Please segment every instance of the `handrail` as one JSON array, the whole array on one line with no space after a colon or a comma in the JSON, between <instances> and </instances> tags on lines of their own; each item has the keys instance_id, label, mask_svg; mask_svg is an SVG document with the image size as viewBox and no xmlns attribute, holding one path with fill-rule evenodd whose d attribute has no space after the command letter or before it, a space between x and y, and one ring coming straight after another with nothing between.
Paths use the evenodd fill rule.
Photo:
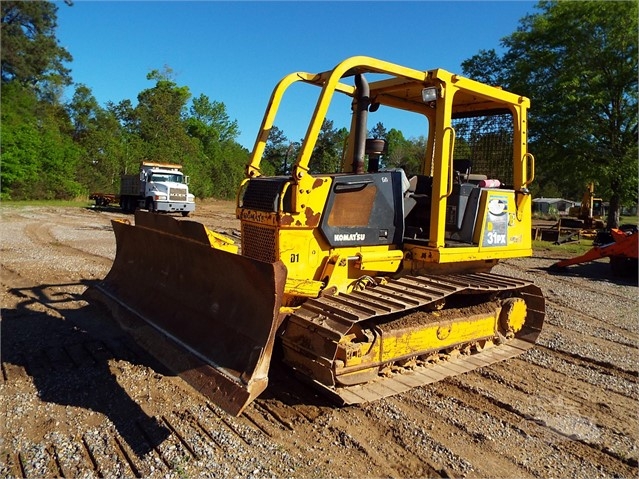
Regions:
<instances>
[{"instance_id":1,"label":"handrail","mask_svg":"<svg viewBox=\"0 0 639 479\"><path fill-rule=\"evenodd\" d=\"M452 194L453 186L453 156L455 139L456 133L453 127L449 126L443 129L443 133L444 135L448 129L451 133L450 139L449 162L449 179L448 183L447 192L444 198L448 198Z\"/></svg>"},{"instance_id":2,"label":"handrail","mask_svg":"<svg viewBox=\"0 0 639 479\"><path fill-rule=\"evenodd\" d=\"M528 152L523 156L523 160L527 159L525 158L530 158L530 172L531 174L529 180L527 172L526 173L527 180L524 184L524 187L526 187L533 182L535 175L535 159L533 155Z\"/></svg>"},{"instance_id":3,"label":"handrail","mask_svg":"<svg viewBox=\"0 0 639 479\"><path fill-rule=\"evenodd\" d=\"M246 177L253 177L262 175L259 167L268 137L274 123L275 117L285 91L294 83L300 81L313 84L318 75L304 72L294 72L284 77L276 86L273 91L257 137L254 146L249 163L246 167Z\"/></svg>"}]
</instances>

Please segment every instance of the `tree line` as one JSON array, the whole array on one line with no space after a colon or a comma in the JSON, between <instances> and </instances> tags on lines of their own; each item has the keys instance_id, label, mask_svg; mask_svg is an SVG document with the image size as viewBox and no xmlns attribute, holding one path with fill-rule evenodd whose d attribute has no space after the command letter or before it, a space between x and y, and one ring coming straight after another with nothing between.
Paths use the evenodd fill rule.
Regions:
<instances>
[{"instance_id":1,"label":"tree line","mask_svg":"<svg viewBox=\"0 0 639 479\"><path fill-rule=\"evenodd\" d=\"M137 104L128 99L100 106L87 85L74 84L67 64L73 61L71 54L59 45L55 35L58 6L48 1L2 1L1 7L1 85L2 159L0 199L64 199L82 197L93 191L116 192L121 174L135 172L143 160L182 163L196 197L234 197L250 152L238 143L239 129L237 121L229 117L225 104L202 95L193 98L188 86L178 85L169 67L149 72L147 78L153 85L137 94ZM516 31L501 41L503 53L485 49L462 63L462 73L472 78L531 97L529 150L538 158L532 195L580 198L588 182L595 181L598 195L611 200L611 209L618 215L620 205L637 204L637 0L612 2L586 1L582 2L542 1L536 5L537 12L522 18ZM401 166L409 172L417 172L425 138L405 138L401 131L376 124L369 134L387 140L386 166ZM346 129L336 128L330 119L325 120L309 165L312 171L338 171ZM287 139L285 132L275 127L270 133L262 162L264 174L288 174L302 140ZM72 100L62 101L63 91L73 84Z\"/></svg>"}]
</instances>

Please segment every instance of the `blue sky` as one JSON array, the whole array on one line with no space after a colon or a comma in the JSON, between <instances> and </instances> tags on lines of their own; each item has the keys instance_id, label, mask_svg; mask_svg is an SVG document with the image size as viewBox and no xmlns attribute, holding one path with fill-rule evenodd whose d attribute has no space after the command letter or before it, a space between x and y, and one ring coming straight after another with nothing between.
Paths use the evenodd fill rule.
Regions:
<instances>
[{"instance_id":1,"label":"blue sky","mask_svg":"<svg viewBox=\"0 0 639 479\"><path fill-rule=\"evenodd\" d=\"M155 85L145 77L149 71L167 66L174 71L176 84L188 86L195 97L205 93L212 101L223 102L231 119L237 120L241 133L237 141L251 149L272 89L283 76L294 71L318 72L330 69L344 59L356 55L367 55L421 70L440 68L461 73L460 63L482 49L499 48L500 39L515 31L521 18L535 11L535 2L511 1L431 1L411 2L389 1L318 2L302 1L273 2L171 1L92 1L76 0L71 8L59 1L57 39L74 56L70 66L73 82L87 85L101 105L130 98L135 106L139 92ZM292 96L290 116L278 117L276 123L291 140L299 140L304 134L308 117L306 110L296 110ZM386 127L399 127L408 138L422 134L422 125L412 128L410 124L390 125ZM337 126L347 126L347 118L332 118Z\"/></svg>"}]
</instances>

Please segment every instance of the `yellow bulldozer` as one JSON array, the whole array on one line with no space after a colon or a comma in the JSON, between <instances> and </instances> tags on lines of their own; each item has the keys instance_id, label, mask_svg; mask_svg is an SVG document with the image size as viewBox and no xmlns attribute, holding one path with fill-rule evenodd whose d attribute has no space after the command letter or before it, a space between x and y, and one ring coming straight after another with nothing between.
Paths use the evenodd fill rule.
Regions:
<instances>
[{"instance_id":1,"label":"yellow bulldozer","mask_svg":"<svg viewBox=\"0 0 639 479\"><path fill-rule=\"evenodd\" d=\"M545 302L540 289L530 282L490 272L499 260L531 255L531 198L528 188L534 177L534 156L527 151L527 98L440 69L418 70L368 57L347 58L332 69L319 73L295 72L283 78L272 92L237 198L237 217L241 223L241 244L192 221L138 210L133 225L127 220L112 221L118 250L110 274L89 291L92 296L111 306L117 319L141 344L227 412L237 415L267 387L270 362L275 358L341 404L355 404L382 398L519 355L533 346L544 322ZM260 163L284 95L291 85L311 86L318 93L307 131L289 175L264 176ZM389 167L388 147L382 139L368 139L368 114L394 110L411 115L426 137L419 170L408 175L402 169ZM340 171L318 172L309 167L324 120L336 97L344 98L352 118Z\"/></svg>"}]
</instances>

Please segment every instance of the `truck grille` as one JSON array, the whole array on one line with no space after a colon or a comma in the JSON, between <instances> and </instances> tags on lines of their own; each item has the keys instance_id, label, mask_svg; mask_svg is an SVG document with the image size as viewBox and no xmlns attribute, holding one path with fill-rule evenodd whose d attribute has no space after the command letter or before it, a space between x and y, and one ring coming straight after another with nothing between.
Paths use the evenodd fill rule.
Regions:
<instances>
[{"instance_id":1,"label":"truck grille","mask_svg":"<svg viewBox=\"0 0 639 479\"><path fill-rule=\"evenodd\" d=\"M241 235L242 241L242 255L253 259L265 262L272 263L276 261L276 229L247 223L242 225L242 231Z\"/></svg>"},{"instance_id":2,"label":"truck grille","mask_svg":"<svg viewBox=\"0 0 639 479\"><path fill-rule=\"evenodd\" d=\"M170 188L169 191L169 201L177 201L186 202L187 200L187 189L179 188Z\"/></svg>"}]
</instances>

